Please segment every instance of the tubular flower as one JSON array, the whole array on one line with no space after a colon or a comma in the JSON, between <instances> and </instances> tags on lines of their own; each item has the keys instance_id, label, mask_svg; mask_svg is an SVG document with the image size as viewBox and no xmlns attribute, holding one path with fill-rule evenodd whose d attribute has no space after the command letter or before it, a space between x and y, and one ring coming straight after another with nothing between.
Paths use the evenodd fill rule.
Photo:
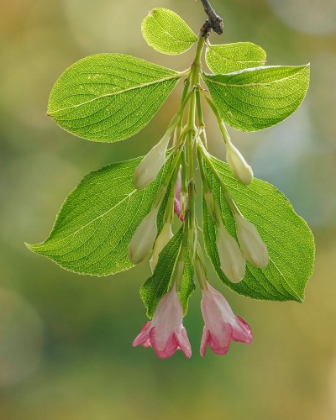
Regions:
<instances>
[{"instance_id":1,"label":"tubular flower","mask_svg":"<svg viewBox=\"0 0 336 420\"><path fill-rule=\"evenodd\" d=\"M153 273L158 261L159 257L159 255L164 248L171 239L172 239L173 235L171 224L171 223L166 222L168 223L165 223L160 234L156 240L153 251L152 257L150 261L150 265L152 273Z\"/></svg>"},{"instance_id":2,"label":"tubular flower","mask_svg":"<svg viewBox=\"0 0 336 420\"><path fill-rule=\"evenodd\" d=\"M187 193L184 197L181 197L182 184L181 173L181 169L180 167L176 181L175 187L174 204L174 211L181 221L183 222L185 217L185 212L184 210L187 206L188 201L188 197Z\"/></svg>"},{"instance_id":3,"label":"tubular flower","mask_svg":"<svg viewBox=\"0 0 336 420\"><path fill-rule=\"evenodd\" d=\"M161 141L154 146L135 169L133 177L133 181L135 188L140 190L146 187L154 181L159 173L165 162L167 149L170 138L170 135L166 133L166 134L161 140Z\"/></svg>"},{"instance_id":4,"label":"tubular flower","mask_svg":"<svg viewBox=\"0 0 336 420\"><path fill-rule=\"evenodd\" d=\"M237 230L237 235L241 248L246 259L257 268L262 268L266 267L269 261L269 257L267 248L255 226L250 222L240 215L234 214Z\"/></svg>"},{"instance_id":5,"label":"tubular flower","mask_svg":"<svg viewBox=\"0 0 336 420\"><path fill-rule=\"evenodd\" d=\"M221 355L225 355L228 351L232 340L238 342L249 344L252 340L252 333L248 324L241 318L234 315L231 308L225 298L207 282L207 288L202 290L202 298L201 305L202 313L205 324L202 337L200 351L202 357L205 357L206 346L208 345L214 353Z\"/></svg>"},{"instance_id":6,"label":"tubular flower","mask_svg":"<svg viewBox=\"0 0 336 420\"><path fill-rule=\"evenodd\" d=\"M133 342L134 347L141 345L144 347L152 347L159 358L163 359L171 357L180 348L187 358L191 358L191 348L187 333L182 324L183 316L183 309L178 297L178 294L174 285L172 289L162 297L157 306L152 321L146 323L140 333Z\"/></svg>"},{"instance_id":7,"label":"tubular flower","mask_svg":"<svg viewBox=\"0 0 336 420\"><path fill-rule=\"evenodd\" d=\"M246 263L244 258L239 248L238 244L232 236L228 232L221 221L219 223L216 243L217 247L222 270L226 277L233 283L238 283L243 279L245 275Z\"/></svg>"},{"instance_id":8,"label":"tubular flower","mask_svg":"<svg viewBox=\"0 0 336 420\"><path fill-rule=\"evenodd\" d=\"M140 224L136 230L129 244L128 249L128 254L130 259L134 264L138 264L148 257L151 253L157 234L157 219L159 207L154 207L145 217Z\"/></svg>"},{"instance_id":9,"label":"tubular flower","mask_svg":"<svg viewBox=\"0 0 336 420\"><path fill-rule=\"evenodd\" d=\"M232 144L230 140L227 140L226 145L226 158L228 165L232 172L235 178L242 183L246 185L250 184L253 180L253 172L251 167L247 163L242 155L236 147Z\"/></svg>"}]
</instances>

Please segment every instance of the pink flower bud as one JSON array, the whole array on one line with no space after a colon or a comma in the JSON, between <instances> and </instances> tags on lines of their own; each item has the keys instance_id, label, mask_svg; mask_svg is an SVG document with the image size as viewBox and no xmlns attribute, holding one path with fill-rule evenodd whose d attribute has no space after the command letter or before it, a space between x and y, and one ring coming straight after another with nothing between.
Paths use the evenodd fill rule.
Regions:
<instances>
[{"instance_id":1,"label":"pink flower bud","mask_svg":"<svg viewBox=\"0 0 336 420\"><path fill-rule=\"evenodd\" d=\"M236 147L232 144L230 140L227 140L226 147L226 158L228 165L232 172L235 178L242 183L246 185L250 184L253 180L253 172L251 166L248 165L244 158Z\"/></svg>"},{"instance_id":2,"label":"pink flower bud","mask_svg":"<svg viewBox=\"0 0 336 420\"><path fill-rule=\"evenodd\" d=\"M233 283L237 283L241 281L245 276L246 264L245 258L243 256L236 241L227 231L222 222L219 223L216 243L222 271L228 279L230 281Z\"/></svg>"},{"instance_id":3,"label":"pink flower bud","mask_svg":"<svg viewBox=\"0 0 336 420\"><path fill-rule=\"evenodd\" d=\"M176 181L175 188L174 207L174 211L181 221L183 222L185 217L185 209L187 208L188 202L188 197L187 193L182 194L182 176L181 174L182 170L180 167Z\"/></svg>"},{"instance_id":4,"label":"pink flower bud","mask_svg":"<svg viewBox=\"0 0 336 420\"><path fill-rule=\"evenodd\" d=\"M258 268L262 268L266 267L269 261L269 257L267 248L255 226L241 215L235 214L234 216L236 223L238 240L246 260Z\"/></svg>"},{"instance_id":5,"label":"pink flower bud","mask_svg":"<svg viewBox=\"0 0 336 420\"><path fill-rule=\"evenodd\" d=\"M221 355L225 355L228 351L232 340L238 342L249 344L252 340L252 333L248 324L241 318L234 315L230 306L222 294L216 290L207 283L207 289L202 290L202 298L201 305L202 313L205 324L202 337L200 352L202 357L205 357L206 346L208 345L214 353Z\"/></svg>"},{"instance_id":6,"label":"pink flower bud","mask_svg":"<svg viewBox=\"0 0 336 420\"><path fill-rule=\"evenodd\" d=\"M154 181L165 163L166 159L166 154L168 145L170 138L169 132L158 142L143 159L139 165L135 169L133 177L133 181L135 188L140 190L146 187Z\"/></svg>"},{"instance_id":7,"label":"pink flower bud","mask_svg":"<svg viewBox=\"0 0 336 420\"><path fill-rule=\"evenodd\" d=\"M140 333L133 342L133 347L140 345L144 347L152 347L159 358L163 359L171 357L180 348L187 358L191 358L191 348L187 333L182 324L183 316L183 309L178 297L178 294L174 285L172 290L164 295L159 302L155 311L152 321L146 323Z\"/></svg>"},{"instance_id":8,"label":"pink flower bud","mask_svg":"<svg viewBox=\"0 0 336 420\"><path fill-rule=\"evenodd\" d=\"M152 250L157 234L157 225L158 207L154 207L145 217L140 224L136 230L129 244L128 249L128 253L129 257L133 264L139 264L151 254Z\"/></svg>"}]
</instances>

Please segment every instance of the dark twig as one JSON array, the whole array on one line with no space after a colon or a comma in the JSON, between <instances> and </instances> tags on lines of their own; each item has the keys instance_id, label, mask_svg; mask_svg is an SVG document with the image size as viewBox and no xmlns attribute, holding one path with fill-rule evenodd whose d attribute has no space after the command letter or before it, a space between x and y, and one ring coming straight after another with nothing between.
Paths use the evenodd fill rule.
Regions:
<instances>
[{"instance_id":1,"label":"dark twig","mask_svg":"<svg viewBox=\"0 0 336 420\"><path fill-rule=\"evenodd\" d=\"M203 36L207 37L210 33L211 29L219 35L223 34L224 26L223 19L219 16L211 5L208 0L201 0L202 3L204 8L205 13L208 15L208 19L203 26L201 30Z\"/></svg>"}]
</instances>

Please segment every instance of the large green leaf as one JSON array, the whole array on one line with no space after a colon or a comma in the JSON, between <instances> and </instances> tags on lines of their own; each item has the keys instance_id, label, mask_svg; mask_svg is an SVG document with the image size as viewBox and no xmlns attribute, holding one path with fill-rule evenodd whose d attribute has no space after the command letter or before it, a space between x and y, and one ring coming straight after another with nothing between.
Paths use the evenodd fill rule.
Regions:
<instances>
[{"instance_id":1,"label":"large green leaf","mask_svg":"<svg viewBox=\"0 0 336 420\"><path fill-rule=\"evenodd\" d=\"M152 10L142 23L142 33L147 43L156 50L162 53L172 55L180 54L186 51L196 42L198 38L184 20L178 15L169 9L161 8L157 8Z\"/></svg>"},{"instance_id":2,"label":"large green leaf","mask_svg":"<svg viewBox=\"0 0 336 420\"><path fill-rule=\"evenodd\" d=\"M263 67L252 69L248 69L225 75L215 75L203 74L203 78L212 96L214 102L223 120L233 127L243 131L255 131L272 126L282 121L291 115L301 104L306 94L309 83L309 72L310 70L309 65L298 67Z\"/></svg>"},{"instance_id":3,"label":"large green leaf","mask_svg":"<svg viewBox=\"0 0 336 420\"><path fill-rule=\"evenodd\" d=\"M208 255L218 275L224 283L237 293L256 299L282 301L291 300L300 301L304 300L304 290L307 282L312 274L315 248L313 235L305 221L295 213L289 201L273 186L263 181L255 179L248 187L235 180L226 164L212 157L212 162L243 215L256 226L269 251L270 261L266 268L258 269L247 263L246 275L241 283L233 284L227 279L221 269L216 246L216 234L214 225L204 202L203 224L205 247ZM236 238L235 223L231 213L226 203L218 182L209 168L205 163L205 169L210 182L211 188L220 206L228 231Z\"/></svg>"},{"instance_id":4,"label":"large green leaf","mask_svg":"<svg viewBox=\"0 0 336 420\"><path fill-rule=\"evenodd\" d=\"M213 73L225 74L253 67L263 66L265 64L266 56L266 52L260 47L252 43L246 42L238 42L238 43L219 45L208 45L206 53L206 61L209 68Z\"/></svg>"},{"instance_id":5,"label":"large green leaf","mask_svg":"<svg viewBox=\"0 0 336 420\"><path fill-rule=\"evenodd\" d=\"M178 270L177 266L182 244L183 232L183 226L181 226L177 233L173 237L166 246L160 253L159 259L153 274L140 289L140 295L147 309L147 317L152 318L159 301L168 291L171 282L174 278L176 270ZM189 297L195 289L195 284L193 279L194 273L194 269L190 263L188 246L186 243L184 251L184 263L182 276L179 293L179 298L184 310L184 314L187 313Z\"/></svg>"},{"instance_id":6,"label":"large green leaf","mask_svg":"<svg viewBox=\"0 0 336 420\"><path fill-rule=\"evenodd\" d=\"M48 257L64 268L80 274L87 274L100 276L113 274L130 269L133 265L128 257L128 245L136 228L150 209L157 192L170 167L171 158L167 163L155 182L143 190L135 190L132 181L132 176L135 168L143 158L135 159L109 165L95 172L88 174L67 198L59 213L49 238L43 244L27 245L28 248L34 252Z\"/></svg>"},{"instance_id":7,"label":"large green leaf","mask_svg":"<svg viewBox=\"0 0 336 420\"><path fill-rule=\"evenodd\" d=\"M48 113L61 127L75 135L92 141L111 142L122 140L133 135L146 126L165 101L184 73L178 73L174 71L131 56L116 54L98 54L83 59L74 64L63 73L54 86L50 95L48 107Z\"/></svg>"}]
</instances>

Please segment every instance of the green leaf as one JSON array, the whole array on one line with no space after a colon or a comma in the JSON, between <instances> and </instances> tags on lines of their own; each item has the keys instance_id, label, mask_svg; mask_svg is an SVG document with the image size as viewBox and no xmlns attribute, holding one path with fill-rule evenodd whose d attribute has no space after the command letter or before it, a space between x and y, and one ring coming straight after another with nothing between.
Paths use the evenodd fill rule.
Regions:
<instances>
[{"instance_id":1,"label":"green leaf","mask_svg":"<svg viewBox=\"0 0 336 420\"><path fill-rule=\"evenodd\" d=\"M153 274L140 289L140 295L147 309L147 316L152 319L159 300L167 293L175 274L182 244L183 232L183 226L181 226L177 233L173 237L159 255L159 259ZM184 250L184 262L183 271L179 293L179 299L183 307L184 315L186 315L188 308L188 302L189 298L195 289L195 284L193 279L194 275L194 269L191 265L189 255L188 244L186 244Z\"/></svg>"},{"instance_id":2,"label":"green leaf","mask_svg":"<svg viewBox=\"0 0 336 420\"><path fill-rule=\"evenodd\" d=\"M246 42L238 42L238 43L219 45L208 45L206 53L206 62L210 70L214 73L225 74L253 67L263 66L265 64L266 56L266 52L260 47L252 43Z\"/></svg>"},{"instance_id":3,"label":"green leaf","mask_svg":"<svg viewBox=\"0 0 336 420\"><path fill-rule=\"evenodd\" d=\"M188 243L186 243L184 251L184 269L180 288L179 293L179 299L183 307L184 311L184 315L186 315L188 310L188 301L192 293L195 291L196 287L194 280L194 267L191 263Z\"/></svg>"},{"instance_id":4,"label":"green leaf","mask_svg":"<svg viewBox=\"0 0 336 420\"><path fill-rule=\"evenodd\" d=\"M149 46L162 53L172 55L180 54L188 50L198 39L192 30L182 18L171 10L163 8L156 8L151 11L147 17L143 20L141 29L144 37Z\"/></svg>"},{"instance_id":5,"label":"green leaf","mask_svg":"<svg viewBox=\"0 0 336 420\"><path fill-rule=\"evenodd\" d=\"M134 57L120 54L99 54L84 58L73 65L64 72L54 86L50 95L47 114L64 129L75 135L92 141L113 142L125 139L135 134L147 125L165 101L179 80L186 73L179 73Z\"/></svg>"},{"instance_id":6,"label":"green leaf","mask_svg":"<svg viewBox=\"0 0 336 420\"><path fill-rule=\"evenodd\" d=\"M134 169L143 158L142 157L135 159L110 165L87 175L67 198L57 216L55 224L49 237L43 244L26 245L31 251L48 257L63 268L77 273L101 276L113 274L130 269L133 265L128 257L128 245L136 229L144 217L150 210L154 199L160 186L169 170L172 159L169 159L155 182L143 190L135 190L132 181Z\"/></svg>"},{"instance_id":7,"label":"green leaf","mask_svg":"<svg viewBox=\"0 0 336 420\"><path fill-rule=\"evenodd\" d=\"M140 289L140 295L147 309L147 315L150 319L153 317L155 310L159 301L167 292L175 273L175 269L181 246L183 231L182 226L177 233L173 237L159 255L159 259L153 274Z\"/></svg>"},{"instance_id":8,"label":"green leaf","mask_svg":"<svg viewBox=\"0 0 336 420\"><path fill-rule=\"evenodd\" d=\"M268 248L270 261L266 268L258 269L247 263L246 275L241 283L233 284L227 279L221 269L215 241L216 237L215 227L203 199L203 224L205 247L208 255L218 275L225 284L237 293L256 299L280 301L294 300L301 302L304 298L304 290L313 270L315 248L313 235L305 221L295 213L289 201L273 186L263 181L255 179L249 186L243 185L234 179L231 172L226 164L212 157L212 162L226 186L245 218L255 225ZM206 172L210 182L211 188L220 206L229 233L236 238L235 223L231 213L226 203L218 182L209 168L205 165Z\"/></svg>"},{"instance_id":9,"label":"green leaf","mask_svg":"<svg viewBox=\"0 0 336 420\"><path fill-rule=\"evenodd\" d=\"M264 67L253 69L242 70L242 71L225 75L215 75L203 74L204 80L212 96L215 105L224 121L234 128L244 131L255 131L272 126L282 121L291 115L301 104L306 94L309 83L309 74L310 70L309 65L298 67Z\"/></svg>"}]
</instances>

